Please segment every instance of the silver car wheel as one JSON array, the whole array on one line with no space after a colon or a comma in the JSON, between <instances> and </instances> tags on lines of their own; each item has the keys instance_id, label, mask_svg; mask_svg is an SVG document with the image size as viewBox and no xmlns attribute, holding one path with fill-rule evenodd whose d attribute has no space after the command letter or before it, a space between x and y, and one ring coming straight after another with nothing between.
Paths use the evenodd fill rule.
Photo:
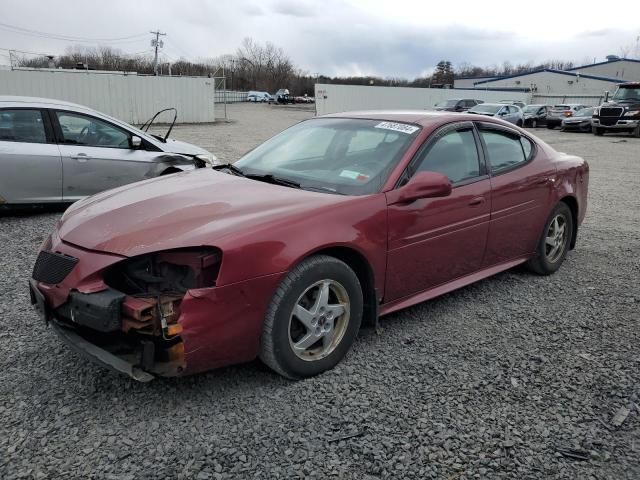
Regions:
<instances>
[{"instance_id":1,"label":"silver car wheel","mask_svg":"<svg viewBox=\"0 0 640 480\"><path fill-rule=\"evenodd\" d=\"M551 263L555 263L563 254L566 247L567 240L566 231L566 219L563 215L558 214L551 221L548 228L545 240L545 252L547 260Z\"/></svg>"},{"instance_id":2,"label":"silver car wheel","mask_svg":"<svg viewBox=\"0 0 640 480\"><path fill-rule=\"evenodd\" d=\"M289 323L289 342L292 350L298 358L307 361L315 361L330 355L340 343L348 328L350 317L350 300L347 292L343 285L334 280L324 279L308 287L299 297L290 316Z\"/></svg>"}]
</instances>

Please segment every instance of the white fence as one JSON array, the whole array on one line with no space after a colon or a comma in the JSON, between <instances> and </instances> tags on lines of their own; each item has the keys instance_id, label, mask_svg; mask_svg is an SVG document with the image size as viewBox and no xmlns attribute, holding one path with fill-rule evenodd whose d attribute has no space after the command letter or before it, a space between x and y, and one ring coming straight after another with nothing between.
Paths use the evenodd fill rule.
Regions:
<instances>
[{"instance_id":1,"label":"white fence","mask_svg":"<svg viewBox=\"0 0 640 480\"><path fill-rule=\"evenodd\" d=\"M503 100L514 100L529 103L530 94L522 92L500 91L488 91L476 89L445 89L423 88L360 86L325 84L315 84L316 111L318 115L347 111L378 109L431 109L435 104L448 99L461 98L476 99L488 102L495 102Z\"/></svg>"},{"instance_id":2,"label":"white fence","mask_svg":"<svg viewBox=\"0 0 640 480\"><path fill-rule=\"evenodd\" d=\"M0 70L0 95L16 95L42 97L63 100L85 105L130 123L141 124L162 108L175 107L178 111L178 122L190 123L215 122L214 105L215 88L213 79L202 77L188 77L146 76L131 74L98 72L77 70L29 69L17 69L15 70Z\"/></svg>"}]
</instances>

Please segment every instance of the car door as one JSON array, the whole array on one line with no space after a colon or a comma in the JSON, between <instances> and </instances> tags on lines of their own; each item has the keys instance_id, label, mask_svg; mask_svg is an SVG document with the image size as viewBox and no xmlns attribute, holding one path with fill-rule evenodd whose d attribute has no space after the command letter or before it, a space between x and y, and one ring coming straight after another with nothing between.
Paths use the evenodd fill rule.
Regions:
<instances>
[{"instance_id":1,"label":"car door","mask_svg":"<svg viewBox=\"0 0 640 480\"><path fill-rule=\"evenodd\" d=\"M479 123L479 131L491 176L491 203L492 207L485 261L485 267L530 255L534 251L548 213L556 172L554 167L543 152L537 152L534 143L525 136L512 129L488 123Z\"/></svg>"},{"instance_id":2,"label":"car door","mask_svg":"<svg viewBox=\"0 0 640 480\"><path fill-rule=\"evenodd\" d=\"M538 123L543 126L546 125L547 108L548 107L544 106L538 110L537 115Z\"/></svg>"},{"instance_id":3,"label":"car door","mask_svg":"<svg viewBox=\"0 0 640 480\"><path fill-rule=\"evenodd\" d=\"M132 148L131 143L132 133L107 121L87 114L63 110L57 110L53 112L52 118L58 139L63 168L63 197L65 201L75 201L85 196L151 177L153 170L149 162L163 152L149 152L142 148Z\"/></svg>"},{"instance_id":4,"label":"car door","mask_svg":"<svg viewBox=\"0 0 640 480\"><path fill-rule=\"evenodd\" d=\"M477 134L471 122L463 122L446 126L430 137L420 150L404 174L400 186L418 171L435 171L447 175L452 182L452 194L443 198L421 199L408 204L388 205L388 252L385 301L391 301L432 288L475 271L481 267L486 244L490 214L490 182L477 141Z\"/></svg>"},{"instance_id":5,"label":"car door","mask_svg":"<svg viewBox=\"0 0 640 480\"><path fill-rule=\"evenodd\" d=\"M0 203L46 203L62 201L62 167L60 151L54 141L53 134L46 111L35 108L2 108L0 112Z\"/></svg>"}]
</instances>

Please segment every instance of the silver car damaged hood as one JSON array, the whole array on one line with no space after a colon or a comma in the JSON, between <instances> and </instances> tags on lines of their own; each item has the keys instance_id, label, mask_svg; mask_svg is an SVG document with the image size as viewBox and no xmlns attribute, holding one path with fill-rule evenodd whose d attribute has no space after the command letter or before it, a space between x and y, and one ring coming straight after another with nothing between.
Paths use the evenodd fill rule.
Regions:
<instances>
[{"instance_id":1,"label":"silver car damaged hood","mask_svg":"<svg viewBox=\"0 0 640 480\"><path fill-rule=\"evenodd\" d=\"M214 155L202 148L195 145L180 141L169 138L166 142L159 145L162 150L166 152L179 154L183 154L192 156L197 155L213 156Z\"/></svg>"}]
</instances>

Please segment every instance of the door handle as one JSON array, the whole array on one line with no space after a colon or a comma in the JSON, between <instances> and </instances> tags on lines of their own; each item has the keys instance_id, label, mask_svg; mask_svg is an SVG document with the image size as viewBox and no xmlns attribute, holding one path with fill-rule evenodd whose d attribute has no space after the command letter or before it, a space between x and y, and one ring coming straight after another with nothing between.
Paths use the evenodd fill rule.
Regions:
<instances>
[{"instance_id":1,"label":"door handle","mask_svg":"<svg viewBox=\"0 0 640 480\"><path fill-rule=\"evenodd\" d=\"M481 196L480 197L476 197L470 200L468 204L470 206L478 206L484 204L485 200L485 198Z\"/></svg>"},{"instance_id":2,"label":"door handle","mask_svg":"<svg viewBox=\"0 0 640 480\"><path fill-rule=\"evenodd\" d=\"M69 158L71 158L78 161L78 162L83 163L92 158L88 156L89 155L82 153L80 153L76 155L73 155Z\"/></svg>"}]
</instances>

